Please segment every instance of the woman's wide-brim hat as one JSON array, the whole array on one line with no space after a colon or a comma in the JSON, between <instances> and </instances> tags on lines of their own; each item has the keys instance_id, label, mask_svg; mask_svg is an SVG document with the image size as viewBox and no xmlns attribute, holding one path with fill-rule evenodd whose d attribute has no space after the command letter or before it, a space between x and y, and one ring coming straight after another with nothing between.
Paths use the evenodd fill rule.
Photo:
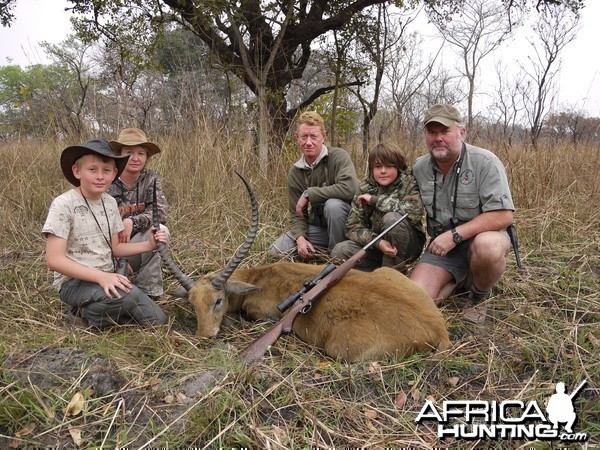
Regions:
<instances>
[{"instance_id":1,"label":"woman's wide-brim hat","mask_svg":"<svg viewBox=\"0 0 600 450\"><path fill-rule=\"evenodd\" d=\"M116 141L110 141L110 144L115 152L117 152L124 146L141 146L147 149L148 153L148 157L161 152L160 148L155 144L151 142L148 142L147 138L144 132L137 128L126 128L121 131Z\"/></svg>"},{"instance_id":2,"label":"woman's wide-brim hat","mask_svg":"<svg viewBox=\"0 0 600 450\"><path fill-rule=\"evenodd\" d=\"M116 178L123 172L130 155L118 156L114 154L111 146L106 139L99 138L86 141L79 145L69 146L63 150L60 161L62 170L65 177L70 183L76 187L80 185L80 181L74 176L72 168L78 159L85 155L92 154L96 154L114 159L117 170Z\"/></svg>"}]
</instances>

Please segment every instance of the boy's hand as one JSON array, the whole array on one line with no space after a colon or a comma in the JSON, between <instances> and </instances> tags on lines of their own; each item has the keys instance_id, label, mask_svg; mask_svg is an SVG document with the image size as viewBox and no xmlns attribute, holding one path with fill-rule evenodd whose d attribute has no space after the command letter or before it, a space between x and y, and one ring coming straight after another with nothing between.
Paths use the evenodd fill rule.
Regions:
<instances>
[{"instance_id":1,"label":"boy's hand","mask_svg":"<svg viewBox=\"0 0 600 450\"><path fill-rule=\"evenodd\" d=\"M385 255L389 257L395 257L397 253L397 248L388 241L383 239L379 241L378 246L379 250Z\"/></svg>"},{"instance_id":2,"label":"boy's hand","mask_svg":"<svg viewBox=\"0 0 600 450\"><path fill-rule=\"evenodd\" d=\"M127 293L129 292L132 287L132 284L128 278L124 275L108 272L103 272L98 283L102 288L108 298L121 298L121 295L117 289L119 289Z\"/></svg>"},{"instance_id":3,"label":"boy's hand","mask_svg":"<svg viewBox=\"0 0 600 450\"><path fill-rule=\"evenodd\" d=\"M371 199L371 194L361 194L357 199L359 206L363 207L369 204L369 203Z\"/></svg>"}]
</instances>

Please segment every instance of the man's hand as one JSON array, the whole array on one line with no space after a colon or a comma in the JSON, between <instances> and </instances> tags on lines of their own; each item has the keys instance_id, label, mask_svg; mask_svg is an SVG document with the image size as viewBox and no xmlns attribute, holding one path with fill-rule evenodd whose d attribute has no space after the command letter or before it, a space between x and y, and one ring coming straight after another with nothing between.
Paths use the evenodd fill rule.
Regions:
<instances>
[{"instance_id":1,"label":"man's hand","mask_svg":"<svg viewBox=\"0 0 600 450\"><path fill-rule=\"evenodd\" d=\"M304 236L299 236L296 240L296 244L298 253L301 258L307 258L316 251L313 246Z\"/></svg>"},{"instance_id":2,"label":"man's hand","mask_svg":"<svg viewBox=\"0 0 600 450\"><path fill-rule=\"evenodd\" d=\"M303 195L301 195L296 205L296 213L297 217L302 218L304 217L303 211L307 206L309 202L308 198Z\"/></svg>"},{"instance_id":3,"label":"man's hand","mask_svg":"<svg viewBox=\"0 0 600 450\"><path fill-rule=\"evenodd\" d=\"M451 231L445 231L445 232L436 237L430 244L428 247L429 252L435 255L440 256L444 256L456 246L454 242L453 237Z\"/></svg>"}]
</instances>

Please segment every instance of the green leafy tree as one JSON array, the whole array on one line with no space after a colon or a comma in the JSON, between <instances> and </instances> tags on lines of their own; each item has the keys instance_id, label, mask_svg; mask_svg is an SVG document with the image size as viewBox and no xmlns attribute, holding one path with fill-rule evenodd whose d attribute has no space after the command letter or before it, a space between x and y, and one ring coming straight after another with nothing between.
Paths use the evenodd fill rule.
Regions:
<instances>
[{"instance_id":1,"label":"green leafy tree","mask_svg":"<svg viewBox=\"0 0 600 450\"><path fill-rule=\"evenodd\" d=\"M311 43L321 35L344 27L352 17L371 5L385 3L389 0L352 0L293 2L246 0L238 2L219 0L208 2L196 2L189 0L134 0L127 2L100 0L70 0L74 6L73 11L84 18L78 22L77 30L91 40L103 36L108 45L116 46L125 51L137 48L155 49L167 23L176 22L191 30L205 42L225 70L232 72L254 93L257 99L258 144L261 163L265 164L268 159L268 143L270 135L282 136L287 129L297 109L288 107L286 93L291 82L302 77L312 53Z\"/></svg>"},{"instance_id":2,"label":"green leafy tree","mask_svg":"<svg viewBox=\"0 0 600 450\"><path fill-rule=\"evenodd\" d=\"M207 1L181 0L69 0L72 12L79 18L76 27L81 37L91 40L103 37L106 44L117 52L119 59L131 61L123 70L131 70L131 64L145 65L154 61L153 55L168 24L176 23L194 32L208 47L223 69L236 75L257 97L257 121L259 132L259 151L263 164L269 155L265 150L267 137L282 136L299 107L289 107L286 94L293 80L301 79L313 52L312 44L317 38L347 26L352 19L361 15L369 6L394 3L402 8L404 0L304 0L300 2L275 0L211 0ZM505 4L509 13L511 8L542 7L547 4L561 4L576 10L582 7L584 0L498 0ZM465 0L422 0L428 7L443 14L447 9L459 10ZM7 23L14 19L12 11L17 0L1 0L0 21ZM319 96L331 92L336 86L318 88L307 100L313 101ZM310 103L302 102L303 107Z\"/></svg>"},{"instance_id":3,"label":"green leafy tree","mask_svg":"<svg viewBox=\"0 0 600 450\"><path fill-rule=\"evenodd\" d=\"M17 125L26 109L26 103L29 97L26 76L20 66L16 65L0 66L0 136L4 139L8 138L15 134L19 131Z\"/></svg>"},{"instance_id":4,"label":"green leafy tree","mask_svg":"<svg viewBox=\"0 0 600 450\"><path fill-rule=\"evenodd\" d=\"M88 107L88 95L93 78L91 72L91 67L86 62L86 58L92 46L84 43L74 36L70 36L58 45L45 42L41 44L56 67L66 72L67 75L61 84L61 89L55 93L55 103L57 107L57 112L63 113L56 117L60 118L62 131L77 136L83 136L87 134L88 128L85 118Z\"/></svg>"},{"instance_id":5,"label":"green leafy tree","mask_svg":"<svg viewBox=\"0 0 600 450\"><path fill-rule=\"evenodd\" d=\"M80 135L83 131L83 121L77 117L80 98L77 92L78 88L77 76L65 66L56 64L46 65L37 64L24 69L14 65L0 67L0 134L5 138L17 136L41 136L47 133L54 135Z\"/></svg>"},{"instance_id":6,"label":"green leafy tree","mask_svg":"<svg viewBox=\"0 0 600 450\"><path fill-rule=\"evenodd\" d=\"M125 2L118 0L69 0L79 18L78 30L90 38L104 37L109 45L118 46L126 51L142 48L153 49L158 44L155 38L164 32L166 24L176 22L194 32L218 59L223 68L235 74L257 96L258 108L259 146L264 147L266 137L273 133L282 137L297 109L289 107L286 95L292 81L302 77L313 52L311 44L322 35L344 28L350 20L372 5L393 3L388 0L310 0L301 2L274 0L245 0L241 1L215 0L201 2L190 0L132 0ZM575 6L581 2L574 0L511 0L504 3L515 7L522 4L537 5L559 1ZM463 0L424 0L431 7L461 6ZM262 148L261 159L264 163L266 153ZM403 6L403 0L396 0L397 6ZM321 90L320 94L326 94L330 90Z\"/></svg>"}]
</instances>

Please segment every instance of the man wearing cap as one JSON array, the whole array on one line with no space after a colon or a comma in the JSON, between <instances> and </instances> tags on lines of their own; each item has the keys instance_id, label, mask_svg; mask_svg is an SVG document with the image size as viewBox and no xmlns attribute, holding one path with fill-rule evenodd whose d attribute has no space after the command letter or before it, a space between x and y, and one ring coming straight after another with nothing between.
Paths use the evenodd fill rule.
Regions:
<instances>
[{"instance_id":1,"label":"man wearing cap","mask_svg":"<svg viewBox=\"0 0 600 450\"><path fill-rule=\"evenodd\" d=\"M124 227L114 198L107 194L110 184L124 170L128 158L114 155L109 142L103 139L93 139L76 146L67 147L61 154L61 168L65 177L74 187L53 200L42 231L46 238L46 258L49 268L54 271L54 284L62 301L69 305L69 314L81 317L90 325L101 329L114 324L123 324L133 322L143 325L154 325L165 324L167 319L160 307L148 296L130 282L127 276L116 272L116 259L153 251L156 247L156 241L167 243L166 234L162 231L151 232L146 241L135 243L121 243L118 234Z\"/></svg>"},{"instance_id":2,"label":"man wearing cap","mask_svg":"<svg viewBox=\"0 0 600 450\"><path fill-rule=\"evenodd\" d=\"M429 154L420 157L414 162L413 170L427 214L427 229L431 239L425 252L411 273L411 279L424 288L437 304L450 295L456 284L464 284L469 290L469 296L463 310L464 319L479 325L485 321L487 309L483 300L497 281L501 278L506 266L506 258L510 249L510 241L506 230L513 220L514 206L504 166L497 156L487 150L465 143L466 129L459 111L453 106L445 104L435 104L427 110L424 117L425 141Z\"/></svg>"},{"instance_id":3,"label":"man wearing cap","mask_svg":"<svg viewBox=\"0 0 600 450\"><path fill-rule=\"evenodd\" d=\"M168 229L165 225L168 212L168 205L162 187L160 179L155 172L146 168L149 158L161 151L156 144L149 142L144 132L137 128L126 128L121 131L116 141L109 142L116 155L129 155L128 162L122 173L113 182L108 192L116 199L125 228L119 234L119 241L124 242L139 242L147 240L152 229L153 217L154 186L156 183L156 198L160 227L166 234L168 240L170 236ZM163 279L160 256L155 252L150 252L128 258L129 264L135 275L134 283L149 296L156 298L163 294Z\"/></svg>"}]
</instances>

